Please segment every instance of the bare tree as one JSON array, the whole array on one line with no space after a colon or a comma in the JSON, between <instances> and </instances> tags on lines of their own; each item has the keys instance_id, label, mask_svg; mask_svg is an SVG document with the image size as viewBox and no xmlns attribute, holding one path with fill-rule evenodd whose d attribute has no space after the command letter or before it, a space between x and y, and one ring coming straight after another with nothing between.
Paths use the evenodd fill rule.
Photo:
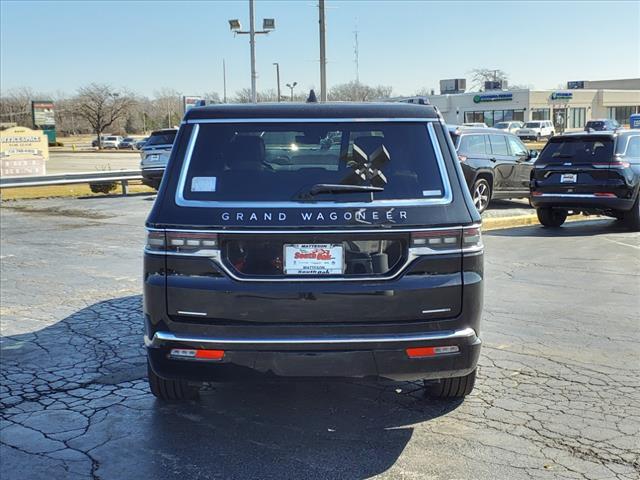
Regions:
<instances>
[{"instance_id":1,"label":"bare tree","mask_svg":"<svg viewBox=\"0 0 640 480\"><path fill-rule=\"evenodd\" d=\"M363 102L389 98L392 93L392 87L388 86L379 86L373 87L356 81L346 83L333 86L329 92L329 99L339 101L359 101Z\"/></svg>"},{"instance_id":2,"label":"bare tree","mask_svg":"<svg viewBox=\"0 0 640 480\"><path fill-rule=\"evenodd\" d=\"M486 81L506 81L508 77L507 73L499 69L477 68L470 71L471 75L471 90L475 89L482 90Z\"/></svg>"},{"instance_id":3,"label":"bare tree","mask_svg":"<svg viewBox=\"0 0 640 480\"><path fill-rule=\"evenodd\" d=\"M35 99L34 93L28 86L9 90L2 94L0 98L0 108L1 122L6 123L14 123L20 126L33 127L31 107L31 101Z\"/></svg>"},{"instance_id":4,"label":"bare tree","mask_svg":"<svg viewBox=\"0 0 640 480\"><path fill-rule=\"evenodd\" d=\"M257 93L257 99L258 103L263 102L277 102L277 92L273 89L265 90ZM244 88L237 91L233 99L233 103L251 103L251 90L248 88Z\"/></svg>"},{"instance_id":5,"label":"bare tree","mask_svg":"<svg viewBox=\"0 0 640 480\"><path fill-rule=\"evenodd\" d=\"M135 103L135 99L129 94L125 92L119 92L108 85L92 83L90 85L80 88L76 100L78 115L86 120L91 126L93 130L97 135L99 148L101 148L101 137L102 133L106 128L111 126L117 121L125 117Z\"/></svg>"}]
</instances>

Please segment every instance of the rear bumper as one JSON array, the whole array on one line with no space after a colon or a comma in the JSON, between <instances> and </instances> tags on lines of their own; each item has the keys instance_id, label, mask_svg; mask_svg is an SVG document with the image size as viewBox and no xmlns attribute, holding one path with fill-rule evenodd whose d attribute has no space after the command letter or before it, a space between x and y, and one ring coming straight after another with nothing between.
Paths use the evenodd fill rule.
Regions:
<instances>
[{"instance_id":1,"label":"rear bumper","mask_svg":"<svg viewBox=\"0 0 640 480\"><path fill-rule=\"evenodd\" d=\"M549 193L544 193L531 196L531 203L534 208L556 207L559 208L579 210L615 210L626 211L631 209L634 203L634 198L611 198L599 196L592 194L571 194Z\"/></svg>"},{"instance_id":2,"label":"rear bumper","mask_svg":"<svg viewBox=\"0 0 640 480\"><path fill-rule=\"evenodd\" d=\"M150 363L155 373L166 378L179 378L197 381L216 381L272 377L377 377L400 380L435 379L467 375L476 368L480 352L481 342L473 328L465 328L460 330L405 334L385 335L314 337L243 338L239 337L204 337L157 331L152 338L145 337ZM223 359L218 361L208 361L177 359L170 357L171 348L216 349L225 351ZM405 350L411 347L426 347L430 346L458 346L459 352L420 358L409 358Z\"/></svg>"},{"instance_id":3,"label":"rear bumper","mask_svg":"<svg viewBox=\"0 0 640 480\"><path fill-rule=\"evenodd\" d=\"M141 171L142 179L142 183L149 186L153 186L157 187L160 183L162 179L165 170L164 166L160 168L143 168Z\"/></svg>"}]
</instances>

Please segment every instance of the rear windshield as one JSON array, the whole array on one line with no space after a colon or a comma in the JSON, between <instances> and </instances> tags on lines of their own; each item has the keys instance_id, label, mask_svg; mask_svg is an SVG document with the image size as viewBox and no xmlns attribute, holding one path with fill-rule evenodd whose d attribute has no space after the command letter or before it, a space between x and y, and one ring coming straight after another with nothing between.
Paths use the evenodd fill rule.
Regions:
<instances>
[{"instance_id":1,"label":"rear windshield","mask_svg":"<svg viewBox=\"0 0 640 480\"><path fill-rule=\"evenodd\" d=\"M505 122L501 122L494 125L494 128L501 129L505 129L509 127L509 124Z\"/></svg>"},{"instance_id":2,"label":"rear windshield","mask_svg":"<svg viewBox=\"0 0 640 480\"><path fill-rule=\"evenodd\" d=\"M156 134L152 134L146 142L145 146L164 145L173 145L177 131L171 132L164 132Z\"/></svg>"},{"instance_id":3,"label":"rear windshield","mask_svg":"<svg viewBox=\"0 0 640 480\"><path fill-rule=\"evenodd\" d=\"M605 125L603 121L588 121L586 125L587 128L601 129L604 128Z\"/></svg>"},{"instance_id":4,"label":"rear windshield","mask_svg":"<svg viewBox=\"0 0 640 480\"><path fill-rule=\"evenodd\" d=\"M185 199L232 202L236 201L323 202L363 202L377 200L442 197L444 188L434 150L425 123L375 123L341 122L328 123L201 124L186 175L183 194ZM377 187L384 190L372 192L339 192L323 187L318 192L318 185L325 185Z\"/></svg>"},{"instance_id":5,"label":"rear windshield","mask_svg":"<svg viewBox=\"0 0 640 480\"><path fill-rule=\"evenodd\" d=\"M602 138L590 138L568 138L552 140L547 144L541 153L539 161L547 163L560 162L585 163L600 162L608 162L612 159L614 143L612 139Z\"/></svg>"},{"instance_id":6,"label":"rear windshield","mask_svg":"<svg viewBox=\"0 0 640 480\"><path fill-rule=\"evenodd\" d=\"M525 127L530 128L539 128L540 126L540 122L527 122L525 125Z\"/></svg>"}]
</instances>

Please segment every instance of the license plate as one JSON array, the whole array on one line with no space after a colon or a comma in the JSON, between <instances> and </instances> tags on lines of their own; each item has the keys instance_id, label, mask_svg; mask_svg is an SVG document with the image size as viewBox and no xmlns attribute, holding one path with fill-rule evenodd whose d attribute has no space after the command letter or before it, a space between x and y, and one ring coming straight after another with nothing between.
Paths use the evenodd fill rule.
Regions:
<instances>
[{"instance_id":1,"label":"license plate","mask_svg":"<svg viewBox=\"0 0 640 480\"><path fill-rule=\"evenodd\" d=\"M344 257L343 246L340 244L284 244L284 273L287 275L341 275L344 271Z\"/></svg>"},{"instance_id":2,"label":"license plate","mask_svg":"<svg viewBox=\"0 0 640 480\"><path fill-rule=\"evenodd\" d=\"M576 183L577 181L577 174L562 174L560 179L561 183Z\"/></svg>"},{"instance_id":3,"label":"license plate","mask_svg":"<svg viewBox=\"0 0 640 480\"><path fill-rule=\"evenodd\" d=\"M147 159L151 161L155 161L159 159L159 155L157 154L152 154L147 157Z\"/></svg>"}]
</instances>

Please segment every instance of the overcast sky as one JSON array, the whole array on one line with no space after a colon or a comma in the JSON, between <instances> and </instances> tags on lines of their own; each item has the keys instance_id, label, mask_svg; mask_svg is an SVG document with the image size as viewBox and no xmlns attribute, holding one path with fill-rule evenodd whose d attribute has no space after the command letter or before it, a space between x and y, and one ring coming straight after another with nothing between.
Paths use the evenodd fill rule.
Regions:
<instances>
[{"instance_id":1,"label":"overcast sky","mask_svg":"<svg viewBox=\"0 0 640 480\"><path fill-rule=\"evenodd\" d=\"M359 79L366 84L392 86L395 94L411 94L422 87L438 89L438 79L469 77L470 69L482 67L506 70L511 84L531 85L537 88L555 88L569 80L590 80L640 77L640 1L498 2L352 1L326 1L328 75L328 86L355 80L354 31L359 31ZM2 91L26 85L41 93L72 92L89 82L104 82L148 96L166 86L188 95L223 90L222 61L226 60L228 94L250 85L249 43L247 34L235 37L229 30L227 19L238 18L248 28L248 2L244 0L184 2L170 1L119 2L115 1L42 2L1 0L0 5L0 79ZM295 81L304 89L319 86L318 13L315 0L256 1L256 24L261 25L263 17L276 18L276 31L257 37L258 90L276 88L275 61L280 63L282 84Z\"/></svg>"}]
</instances>

